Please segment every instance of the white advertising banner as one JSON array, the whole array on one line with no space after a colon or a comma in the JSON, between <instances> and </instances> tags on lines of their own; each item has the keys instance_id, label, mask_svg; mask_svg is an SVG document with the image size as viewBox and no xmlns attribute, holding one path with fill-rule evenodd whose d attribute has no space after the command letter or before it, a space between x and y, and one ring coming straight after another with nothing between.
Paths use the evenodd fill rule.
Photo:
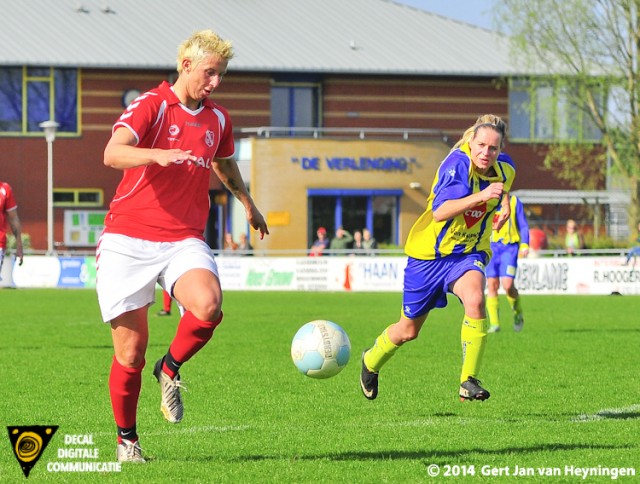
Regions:
<instances>
[{"instance_id":1,"label":"white advertising banner","mask_svg":"<svg viewBox=\"0 0 640 484\"><path fill-rule=\"evenodd\" d=\"M556 258L520 259L518 263L518 270L516 280L516 286L521 294L610 294L614 293L627 294L640 294L640 266L625 266L623 257L560 257Z\"/></svg>"},{"instance_id":2,"label":"white advertising banner","mask_svg":"<svg viewBox=\"0 0 640 484\"><path fill-rule=\"evenodd\" d=\"M57 287L60 278L61 266L58 257L50 256L25 256L22 267L14 263L13 274L14 285L18 288L22 287L29 288L46 288Z\"/></svg>"},{"instance_id":3,"label":"white advertising banner","mask_svg":"<svg viewBox=\"0 0 640 484\"><path fill-rule=\"evenodd\" d=\"M310 257L268 257L228 256L216 256L222 286L224 290L289 291L311 291L402 292L403 278L407 257L364 257L360 256ZM640 295L640 266L625 266L623 257L581 257L532 258L520 259L516 281L516 286L522 294L578 294L606 295L617 293L625 295ZM90 259L46 256L28 256L22 266L14 265L12 277L16 287L95 287L95 262Z\"/></svg>"},{"instance_id":4,"label":"white advertising banner","mask_svg":"<svg viewBox=\"0 0 640 484\"><path fill-rule=\"evenodd\" d=\"M402 291L404 269L406 265L406 257L337 257L267 258L239 257L217 257L223 289L236 290L366 291ZM640 294L640 267L624 266L622 257L557 257L520 259L516 282L516 286L522 294Z\"/></svg>"},{"instance_id":5,"label":"white advertising banner","mask_svg":"<svg viewBox=\"0 0 640 484\"><path fill-rule=\"evenodd\" d=\"M223 290L279 290L312 291L401 291L404 267L407 259L403 257L302 257L298 258L276 257L261 258L249 257L220 256L216 259Z\"/></svg>"}]
</instances>

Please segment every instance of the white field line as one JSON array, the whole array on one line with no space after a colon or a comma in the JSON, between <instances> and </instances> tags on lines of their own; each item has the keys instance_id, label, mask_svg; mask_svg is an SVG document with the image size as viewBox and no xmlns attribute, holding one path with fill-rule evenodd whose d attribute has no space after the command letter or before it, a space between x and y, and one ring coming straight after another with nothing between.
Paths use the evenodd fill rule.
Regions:
<instances>
[{"instance_id":1,"label":"white field line","mask_svg":"<svg viewBox=\"0 0 640 484\"><path fill-rule=\"evenodd\" d=\"M610 418L616 418L622 415L636 412L640 412L640 404L635 404L627 407L620 408L614 409L605 409L601 410L594 414L582 414L578 416L573 419L574 422L585 422L596 421L605 419Z\"/></svg>"}]
</instances>

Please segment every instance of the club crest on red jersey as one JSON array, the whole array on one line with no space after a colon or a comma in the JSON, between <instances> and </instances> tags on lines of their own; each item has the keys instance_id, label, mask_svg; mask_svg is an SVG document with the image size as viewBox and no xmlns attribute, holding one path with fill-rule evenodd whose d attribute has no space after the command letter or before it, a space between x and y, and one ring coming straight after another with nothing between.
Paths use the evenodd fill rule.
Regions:
<instances>
[{"instance_id":1,"label":"club crest on red jersey","mask_svg":"<svg viewBox=\"0 0 640 484\"><path fill-rule=\"evenodd\" d=\"M214 132L210 130L207 130L205 134L205 142L208 147L212 147L214 144Z\"/></svg>"},{"instance_id":2,"label":"club crest on red jersey","mask_svg":"<svg viewBox=\"0 0 640 484\"><path fill-rule=\"evenodd\" d=\"M487 211L487 206L486 202L483 203L465 211L463 214L464 218L467 228L471 228L475 225L483 218Z\"/></svg>"}]
</instances>

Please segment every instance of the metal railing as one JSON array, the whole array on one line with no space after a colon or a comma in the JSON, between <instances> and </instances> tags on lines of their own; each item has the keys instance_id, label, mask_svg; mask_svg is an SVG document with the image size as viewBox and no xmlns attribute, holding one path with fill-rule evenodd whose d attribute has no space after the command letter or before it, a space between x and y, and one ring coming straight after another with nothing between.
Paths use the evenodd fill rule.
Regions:
<instances>
[{"instance_id":1,"label":"metal railing","mask_svg":"<svg viewBox=\"0 0 640 484\"><path fill-rule=\"evenodd\" d=\"M400 137L405 140L412 139L439 139L446 143L448 142L448 138L441 130L421 129L395 128L350 128L300 127L290 127L262 126L264 127L241 128L239 133L253 135L264 138L279 137L310 137L316 139L331 136L339 135L343 136L348 135L362 139L378 137L386 137L395 138Z\"/></svg>"},{"instance_id":2,"label":"metal railing","mask_svg":"<svg viewBox=\"0 0 640 484\"><path fill-rule=\"evenodd\" d=\"M213 252L216 257L243 256L272 257L302 257L310 255L309 249L303 248L289 248L287 249L263 249L226 251L214 249ZM322 256L395 256L404 257L405 255L403 248L394 248L392 249L379 249L361 250L347 249L335 250L325 249ZM578 249L574 252L576 256L626 256L631 248L612 248L608 249ZM67 249L65 250L61 249L53 252L51 255L62 257L72 257L95 256L95 250L86 249L78 250ZM535 251L535 257L563 257L568 255L565 249L549 249L543 250ZM37 250L29 249L25 251L25 255L47 255L47 250ZM14 252L10 250L7 256Z\"/></svg>"}]
</instances>

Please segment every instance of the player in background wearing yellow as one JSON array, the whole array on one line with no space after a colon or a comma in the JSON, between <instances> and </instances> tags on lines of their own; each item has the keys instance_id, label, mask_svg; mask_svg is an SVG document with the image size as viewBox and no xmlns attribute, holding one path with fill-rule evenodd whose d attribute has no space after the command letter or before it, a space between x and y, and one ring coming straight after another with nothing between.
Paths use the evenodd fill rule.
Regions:
<instances>
[{"instance_id":1,"label":"player in background wearing yellow","mask_svg":"<svg viewBox=\"0 0 640 484\"><path fill-rule=\"evenodd\" d=\"M514 165L497 160L506 136L506 124L496 115L481 116L464 134L438 168L424 212L415 223L410 232L405 247L408 260L404 275L404 289L400 319L386 328L362 355L361 388L366 398L372 400L377 397L379 371L404 343L416 339L430 311L447 306L447 294L452 293L458 297L464 308L461 337L463 359L459 391L462 400L486 400L490 395L477 378L485 346L488 326L485 305L485 267L491 255L490 246L491 231L500 229L509 217L510 211L508 193L515 177ZM501 209L499 216L493 217L500 205Z\"/></svg>"},{"instance_id":2,"label":"player in background wearing yellow","mask_svg":"<svg viewBox=\"0 0 640 484\"><path fill-rule=\"evenodd\" d=\"M517 270L518 256L527 257L529 250L529 227L522 202L515 196L510 196L511 215L501 229L493 232L491 238L491 248L493 255L486 269L487 281L487 310L490 324L488 332L493 333L500 331L499 306L498 292L501 285L505 292L508 301L513 313L514 331L518 332L522 330L524 322L521 299L515 284L515 279ZM501 154L499 159L503 157L507 158L507 154Z\"/></svg>"}]
</instances>

